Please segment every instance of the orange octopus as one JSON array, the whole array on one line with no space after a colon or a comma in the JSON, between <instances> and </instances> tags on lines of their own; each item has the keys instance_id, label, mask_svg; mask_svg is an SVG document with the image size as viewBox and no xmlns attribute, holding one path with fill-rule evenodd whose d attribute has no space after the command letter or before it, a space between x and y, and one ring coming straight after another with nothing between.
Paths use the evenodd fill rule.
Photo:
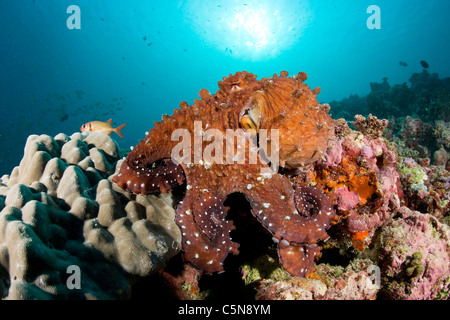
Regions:
<instances>
[{"instance_id":1,"label":"orange octopus","mask_svg":"<svg viewBox=\"0 0 450 320\"><path fill-rule=\"evenodd\" d=\"M334 135L334 127L327 104L319 104L316 98L321 89L311 90L304 82L307 77L304 72L290 78L285 71L270 78L257 79L257 75L244 71L223 78L218 84L220 89L212 95L204 88L199 93L200 97L191 107L185 102L180 103L180 109L175 109L172 116L164 116L161 122L155 123L149 134L130 152L113 181L123 188L137 194L146 194L156 192L167 192L178 186L185 186L185 196L176 207L176 221L182 232L183 259L198 269L210 273L223 271L223 262L229 253L238 254L239 244L232 241L229 234L235 227L232 221L226 219L227 209L223 204L229 195L236 192L243 193L251 206L251 212L272 235L278 247L280 261L284 269L294 276L308 276L314 269L314 259L321 254L317 242L328 238L326 231L336 217L330 199L317 188L293 185L289 177L272 165L276 159L283 169L297 169L321 158ZM183 161L175 160L173 156L174 148L183 153ZM251 162L251 155L255 148L259 151L259 162ZM173 137L176 129L182 129L191 135ZM200 157L206 153L210 154L215 161L209 162ZM230 131L234 134L231 149L227 138ZM188 149L180 149L180 137L188 145ZM234 137L243 138L246 144L234 143ZM229 151L234 155L230 164ZM214 137L207 133L214 129ZM262 132L271 132L270 138ZM239 152L244 156L237 160ZM267 155L277 155L277 159ZM279 140L274 139L277 132Z\"/></svg>"}]
</instances>

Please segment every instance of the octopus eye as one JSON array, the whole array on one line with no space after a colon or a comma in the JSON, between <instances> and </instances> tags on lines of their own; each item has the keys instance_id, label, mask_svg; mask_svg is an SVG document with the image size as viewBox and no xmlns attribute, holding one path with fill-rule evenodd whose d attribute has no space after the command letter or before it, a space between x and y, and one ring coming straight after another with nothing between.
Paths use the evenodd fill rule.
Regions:
<instances>
[{"instance_id":1,"label":"octopus eye","mask_svg":"<svg viewBox=\"0 0 450 320\"><path fill-rule=\"evenodd\" d=\"M246 130L254 134L258 133L261 120L261 112L259 104L255 102L254 104L253 102L253 108L250 109L246 111L246 112L242 117L240 121L241 126Z\"/></svg>"}]
</instances>

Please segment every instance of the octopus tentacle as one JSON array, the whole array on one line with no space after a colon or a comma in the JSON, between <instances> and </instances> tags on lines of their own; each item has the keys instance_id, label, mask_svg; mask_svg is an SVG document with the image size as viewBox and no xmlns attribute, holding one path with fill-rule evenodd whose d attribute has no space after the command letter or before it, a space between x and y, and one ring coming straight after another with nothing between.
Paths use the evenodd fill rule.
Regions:
<instances>
[{"instance_id":1,"label":"octopus tentacle","mask_svg":"<svg viewBox=\"0 0 450 320\"><path fill-rule=\"evenodd\" d=\"M299 213L304 219L302 224L307 224L309 228L318 231L312 236L307 237L307 241L301 243L315 243L320 240L326 240L328 236L325 231L331 226L332 222L336 220L337 216L330 200L321 190L315 187L298 186L294 186L294 197L295 205Z\"/></svg>"},{"instance_id":2,"label":"octopus tentacle","mask_svg":"<svg viewBox=\"0 0 450 320\"><path fill-rule=\"evenodd\" d=\"M326 231L334 220L336 216L334 210L328 197L317 188L301 187L297 187L293 193L288 177L275 174L263 184L259 184L250 190L244 191L252 206L252 212L258 219L272 234L277 241L283 241L293 244L314 244L320 240L324 240L328 238ZM269 194L275 194L279 196L270 197ZM278 212L284 212L280 215ZM270 202L266 199L271 199Z\"/></svg>"},{"instance_id":3,"label":"octopus tentacle","mask_svg":"<svg viewBox=\"0 0 450 320\"><path fill-rule=\"evenodd\" d=\"M321 248L316 245L287 245L283 243L279 243L279 250L278 252L280 260L284 269L294 276L304 277L315 271L314 262L315 259L320 257L321 253L320 252Z\"/></svg>"},{"instance_id":4,"label":"octopus tentacle","mask_svg":"<svg viewBox=\"0 0 450 320\"><path fill-rule=\"evenodd\" d=\"M157 192L168 193L174 186L183 184L185 177L182 166L174 163L169 159L163 159L153 163L148 167L131 167L125 160L122 164L119 173L112 179L122 188L124 188L136 194L147 194Z\"/></svg>"},{"instance_id":5,"label":"octopus tentacle","mask_svg":"<svg viewBox=\"0 0 450 320\"><path fill-rule=\"evenodd\" d=\"M223 262L229 253L238 254L238 249L239 245L231 240L229 233L234 227L232 222L225 219L228 210L223 206L224 200L217 197L208 192L202 194L197 197L195 196L196 192L191 192L188 190L182 204L176 210L176 217L178 225L181 227L183 238L184 259L188 261L195 267L208 273L219 272L223 271ZM198 199L194 204L193 199Z\"/></svg>"}]
</instances>

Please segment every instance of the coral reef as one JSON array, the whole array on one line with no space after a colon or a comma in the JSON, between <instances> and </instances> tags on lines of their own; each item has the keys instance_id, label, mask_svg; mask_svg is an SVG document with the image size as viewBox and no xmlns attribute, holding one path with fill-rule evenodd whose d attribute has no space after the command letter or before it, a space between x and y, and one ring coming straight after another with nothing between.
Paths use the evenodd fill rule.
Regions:
<instances>
[{"instance_id":1,"label":"coral reef","mask_svg":"<svg viewBox=\"0 0 450 320\"><path fill-rule=\"evenodd\" d=\"M255 297L258 300L318 300L326 294L326 286L323 282L314 279L300 278L292 278L288 280L275 281L267 279L261 281L257 290Z\"/></svg>"},{"instance_id":2,"label":"coral reef","mask_svg":"<svg viewBox=\"0 0 450 320\"><path fill-rule=\"evenodd\" d=\"M379 291L380 287L375 278L372 271L373 263L370 259L354 259L347 267L333 266L326 264L320 264L313 278L292 278L286 275L283 277L277 276L273 276L278 271L273 271L272 274L266 275L264 277L252 278L250 283L255 289L255 298L258 300L367 300L374 299ZM246 272L245 279L249 281L249 274L254 273L258 273L258 269Z\"/></svg>"},{"instance_id":3,"label":"coral reef","mask_svg":"<svg viewBox=\"0 0 450 320\"><path fill-rule=\"evenodd\" d=\"M379 235L374 247L379 250L378 254L380 258L379 265L382 271L381 278L382 284L381 297L387 299L408 299L415 300L434 299L438 297L448 296L450 289L450 247L449 243L450 231L447 225L440 223L435 217L402 207L395 218L388 222Z\"/></svg>"},{"instance_id":4,"label":"coral reef","mask_svg":"<svg viewBox=\"0 0 450 320\"><path fill-rule=\"evenodd\" d=\"M315 243L328 238L326 230L335 219L334 210L320 190L306 187L293 187L288 177L272 171L267 162L253 162L250 155L258 148L252 137L259 140L259 153L268 156L278 150L277 158L281 167L294 169L311 163L322 157L333 136L333 122L328 114L329 106L319 104L315 98L321 89L312 90L304 83L307 74L301 73L291 78L285 71L268 79L256 80L256 75L246 72L239 72L219 81L219 90L212 96L205 88L199 92L200 98L190 107L183 101L173 115L164 117L162 122L156 124L144 140L139 143L127 157L114 181L121 187L138 194L146 194L159 191L165 192L186 182L186 191L183 200L176 208L176 221L183 232L182 246L184 259L200 270L210 273L223 271L223 262L229 253L238 254L238 244L232 241L228 233L235 228L232 221L226 219L227 211L223 204L228 195L237 192L244 193L252 208L251 212L270 233L278 244L280 259L284 268L294 275L301 276L309 274L314 268L314 259L320 255L320 247ZM174 164L173 153L179 146L178 139L172 139L176 129L182 128L189 146L180 163ZM241 143L229 145L229 137L224 138L231 130ZM207 143L212 140L210 129L214 131L214 143ZM274 136L279 133L279 144L274 142ZM234 150L231 164L229 156L230 149ZM210 138L201 140L198 148L198 136ZM205 153L210 154L214 153L214 157L204 157ZM271 138L266 134L269 130Z\"/></svg>"},{"instance_id":5,"label":"coral reef","mask_svg":"<svg viewBox=\"0 0 450 320\"><path fill-rule=\"evenodd\" d=\"M415 158L416 162L429 160L436 165L447 165L449 157L450 147L448 143L449 139L450 105L450 77L441 79L436 73L430 74L426 69L419 73L413 73L409 80L410 84L409 88L405 83L401 85L390 86L386 78L380 83L371 83L371 93L364 97L351 96L343 100L330 102L333 112L349 121L358 113L364 116L370 113L380 118L385 118L389 120L389 124L383 136L399 146L399 156ZM368 105L365 109L364 101Z\"/></svg>"},{"instance_id":6,"label":"coral reef","mask_svg":"<svg viewBox=\"0 0 450 320\"><path fill-rule=\"evenodd\" d=\"M245 287L252 290L256 299L427 299L444 298L448 296L449 255L448 226L445 221L449 220L449 183L446 122L427 123L413 117L382 119L370 114L366 117L357 114L351 128L345 119L334 120L328 126L334 129L321 156L306 160L295 153L291 159L282 152L280 174L264 180L274 194L292 200L295 208L301 215L320 218L319 211L336 212L338 217L325 221L328 234L323 237L311 236L308 247L276 236L276 232L263 223L277 242L278 257L269 249L253 262L244 260L240 269ZM224 218L227 214L226 208L220 206L230 192L243 192L254 210L254 192L268 197L267 192L239 180L257 174L243 164L237 178L231 170L214 171L213 165L187 163L181 170L162 153L161 135L169 136L180 120L183 128L193 129L181 119L193 118L188 112L200 112L213 106L215 112L222 110L216 106L222 102L227 106L227 123L211 121L204 115L210 129L215 127L208 123L215 123L221 129L231 124L231 128L241 127L253 134L259 134L263 126L283 128L275 113L264 113L265 109L279 110L285 124L283 109L269 108L273 103L293 107L291 101L283 98L284 87L294 83L285 73L270 80L268 85L261 86L252 75L244 73L231 76L218 84L220 89L214 96L203 90L193 106L181 103L182 111L176 110L173 117L166 117L128 157L119 172L126 177L113 179L136 194L160 190L164 192L185 183L187 188L181 211L177 210L177 219L183 232L184 257L195 269L188 265L177 276L166 275L175 296L190 299L208 298L209 293L202 290L200 271L222 271L227 251L218 258L220 267L208 268L206 260L199 264L194 263L201 255L199 251L191 251L196 237L203 234L207 241L215 240L211 224L203 224L202 209L195 204L204 202L210 208L217 204L190 190L204 188L218 197L220 215L206 209L206 216ZM396 104L411 92L405 85L391 88L385 80L380 86L374 85L373 89L379 93L388 91L384 98ZM292 185L292 195L288 198L274 179L287 179ZM410 223L403 227L417 243L416 248L402 232L396 232L402 223ZM151 178L162 174L165 181L140 179L142 172ZM295 229L306 238L311 227L303 228L297 224ZM265 204L284 210L284 203L271 200ZM402 220L410 210L418 223ZM284 141L281 131L280 140L291 144L296 133L290 133ZM232 181L239 188L229 189L227 181ZM404 103L412 108L416 106L407 98ZM427 231L440 229L432 238ZM220 180L220 190L210 182ZM253 210L249 209L259 221L264 220ZM228 219L229 232L234 229L234 224ZM390 249L383 247L387 240L393 245ZM206 242L207 250L212 247L213 242ZM256 89L258 94L253 96L248 93ZM416 283L420 289L416 291L411 289ZM148 188L148 183L155 183L155 188ZM273 227L281 224L269 220ZM263 216L268 220L269 216L266 211ZM407 246L411 252L400 249ZM294 94L289 99L296 99L298 95ZM174 290L176 284L183 289ZM425 220L431 227L424 227ZM410 149L413 157L407 156ZM433 162L429 159L434 152ZM405 257L398 255L409 252ZM228 106L235 106L238 112ZM237 247L230 246L231 252ZM199 181L198 176L206 178Z\"/></svg>"},{"instance_id":7,"label":"coral reef","mask_svg":"<svg viewBox=\"0 0 450 320\"><path fill-rule=\"evenodd\" d=\"M387 78L383 78L383 83L370 83L371 93L366 97L369 111L374 114L380 117L384 117L388 118L393 117L397 117L413 113L411 108L415 97L413 91L405 83L391 87L387 81Z\"/></svg>"},{"instance_id":8,"label":"coral reef","mask_svg":"<svg viewBox=\"0 0 450 320\"><path fill-rule=\"evenodd\" d=\"M355 117L355 121L352 123L357 130L362 133L369 138L375 139L381 137L383 134L385 129L389 122L386 120L380 120L376 117L372 116L370 113L366 120L366 118L362 116L357 114Z\"/></svg>"},{"instance_id":9,"label":"coral reef","mask_svg":"<svg viewBox=\"0 0 450 320\"><path fill-rule=\"evenodd\" d=\"M300 279L281 274L274 267L268 272L258 263L242 267L245 281L255 288L255 298L261 299L446 299L450 290L450 242L448 237L450 230L446 222L450 212L449 207L450 173L441 167L431 166L429 162L416 163L412 158L402 158L397 156L397 147L382 137L387 122L370 116L366 119L358 114L355 125L361 132L350 130L346 121L336 120L336 141L328 149L324 160L316 163L314 167L296 178L322 189L334 202L341 221L328 230L331 237L322 250L326 260L339 261L339 257L350 260L341 266L331 265L318 260L317 271L306 278Z\"/></svg>"},{"instance_id":10,"label":"coral reef","mask_svg":"<svg viewBox=\"0 0 450 320\"><path fill-rule=\"evenodd\" d=\"M391 87L385 77L382 83L370 83L371 88L371 92L366 98L369 111L370 112L380 117L384 117L390 120L394 118L416 115L426 122L431 122L437 120L449 121L450 107L449 101L450 93L450 78L440 79L437 73L430 74L426 69L419 73L413 73L409 80L410 86L405 83L395 85Z\"/></svg>"},{"instance_id":11,"label":"coral reef","mask_svg":"<svg viewBox=\"0 0 450 320\"><path fill-rule=\"evenodd\" d=\"M400 207L400 199L402 195L397 167L397 159L394 146L390 144L381 136L386 125L385 121L372 117L365 118L361 116L356 116L355 125L363 131L366 135L361 132L350 130L345 122L336 125L337 139L328 150L324 161L319 161L311 172L307 181L321 187L328 196L335 201L338 214L344 218L336 227L340 229L339 235L331 242L332 244L338 238L340 242L335 245L346 247L348 242L361 249L368 245L376 229L382 225L390 216L392 212Z\"/></svg>"},{"instance_id":12,"label":"coral reef","mask_svg":"<svg viewBox=\"0 0 450 320\"><path fill-rule=\"evenodd\" d=\"M367 101L366 97L362 97L356 94L351 94L348 98L344 98L340 101L334 100L330 101L329 103L331 107L332 116L336 119L343 118L348 120L353 119L354 115L358 114L365 115L369 114L370 112L368 108Z\"/></svg>"},{"instance_id":13,"label":"coral reef","mask_svg":"<svg viewBox=\"0 0 450 320\"><path fill-rule=\"evenodd\" d=\"M192 107L183 101L172 116L165 116L129 154L108 136L97 132L55 136L33 135L28 138L20 165L0 179L0 295L6 299L126 299L144 293L146 299L168 297L193 300L225 297L286 300L363 299L450 299L450 123L448 117L450 79L441 79L425 70L411 77L411 88L404 84L391 87L387 81L371 84L372 92L367 98L355 96L340 103L364 107L367 113L354 115L354 121L349 121L350 110L341 110L347 119L331 119L328 105L320 105L316 99L319 89L309 90L304 72L290 78L286 72L259 80L251 73L241 72L223 78L215 95L202 88ZM273 172L271 152L279 150L279 164ZM233 132L232 148L227 149L227 133ZM257 155L255 162L250 162L252 153Z\"/></svg>"},{"instance_id":14,"label":"coral reef","mask_svg":"<svg viewBox=\"0 0 450 320\"><path fill-rule=\"evenodd\" d=\"M116 142L103 133L75 134L71 136L60 134L53 138L47 135L33 135L28 138L20 165L13 170L10 176L2 176L0 187L0 271L1 297L8 299L115 299L129 297L131 285L137 279L154 273L163 267L168 259L177 253L181 236L180 232L174 221L174 213L170 196L134 196L111 184L111 176L120 165L126 152L120 149ZM72 277L79 276L79 285ZM75 286L68 285L73 281Z\"/></svg>"},{"instance_id":15,"label":"coral reef","mask_svg":"<svg viewBox=\"0 0 450 320\"><path fill-rule=\"evenodd\" d=\"M450 127L449 122L438 120L432 123L428 123L419 118L408 117L397 119L388 125L386 132L384 136L394 142L398 145L398 155L404 158L412 158L418 163L428 163L444 167L446 166L450 157L450 147L449 143Z\"/></svg>"},{"instance_id":16,"label":"coral reef","mask_svg":"<svg viewBox=\"0 0 450 320\"><path fill-rule=\"evenodd\" d=\"M422 202L407 192L411 188L432 181L435 190L450 189L449 178L442 178L442 169L437 170L418 164L412 159L397 159L396 147L380 136L387 123L375 118L366 119L361 116L356 116L357 127L362 129L365 135L347 128L346 121L336 121L336 142L328 149L324 162L319 161L311 171L305 173L304 180L321 187L334 202L342 220L329 230L331 238L324 247L323 252L326 257L329 251L352 260L342 266L318 262L317 271L306 278L293 278L281 272L269 263L262 264L258 262L243 266L244 281L254 288L256 299L279 299L283 300L316 299L446 299L450 290L450 244L448 236L450 229L445 223L439 221L449 210L445 200L427 192L428 197L421 197ZM405 203L412 207L419 206L424 212L431 211L434 216L409 209ZM434 205L430 205L429 197L434 199Z\"/></svg>"},{"instance_id":17,"label":"coral reef","mask_svg":"<svg viewBox=\"0 0 450 320\"><path fill-rule=\"evenodd\" d=\"M408 116L421 119L425 122L432 123L439 120L450 122L450 77L440 79L437 73L430 74L425 68L421 73L413 73L409 80L409 86L405 83L391 86L388 82L388 78L383 78L381 83L373 82L370 83L371 92L365 96L352 95L339 101L330 101L334 117L342 117L350 121L357 113L366 116L370 113L380 118L385 118L394 123L400 118Z\"/></svg>"},{"instance_id":18,"label":"coral reef","mask_svg":"<svg viewBox=\"0 0 450 320\"><path fill-rule=\"evenodd\" d=\"M410 209L419 211L423 213L428 213L440 219L441 219L450 213L449 209L450 207L449 203L450 197L449 190L450 184L446 183L450 178L450 173L443 165L439 166L431 165L427 162L417 163L413 158L403 158L403 161L398 166L402 188L404 192L404 202Z\"/></svg>"}]
</instances>

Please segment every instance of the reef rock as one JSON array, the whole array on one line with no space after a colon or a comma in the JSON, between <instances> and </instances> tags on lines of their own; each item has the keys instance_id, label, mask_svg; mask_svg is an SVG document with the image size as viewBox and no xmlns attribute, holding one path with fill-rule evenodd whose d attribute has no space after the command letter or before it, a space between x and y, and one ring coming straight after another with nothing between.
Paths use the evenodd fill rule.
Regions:
<instances>
[{"instance_id":1,"label":"reef rock","mask_svg":"<svg viewBox=\"0 0 450 320\"><path fill-rule=\"evenodd\" d=\"M381 257L379 264L381 271L381 279L382 285L381 298L417 300L447 298L450 291L450 229L448 225L440 223L435 217L402 207L395 218L382 229L374 247L379 250L378 256Z\"/></svg>"},{"instance_id":2,"label":"reef rock","mask_svg":"<svg viewBox=\"0 0 450 320\"><path fill-rule=\"evenodd\" d=\"M118 147L117 143L105 134L94 132L86 134L75 133L71 137L61 133L53 138L47 135L33 135L28 138L20 165L13 170L10 176L3 175L0 185L0 292L2 298L11 299L106 299L129 298L132 281L154 273L163 267L168 259L178 253L181 234L174 221L175 214L170 195L158 196L134 196L110 183L111 176L122 163L121 159L126 153Z\"/></svg>"},{"instance_id":3,"label":"reef rock","mask_svg":"<svg viewBox=\"0 0 450 320\"><path fill-rule=\"evenodd\" d=\"M370 300L376 298L377 293L380 288L378 273L373 273L374 270L378 271L371 261L367 259L354 259L347 267L335 266L331 266L327 264L321 264L317 267L317 271L313 278L280 278L270 276L265 278L256 280L253 284L256 292L255 297L258 300Z\"/></svg>"},{"instance_id":4,"label":"reef rock","mask_svg":"<svg viewBox=\"0 0 450 320\"><path fill-rule=\"evenodd\" d=\"M375 117L369 117L355 116L357 128L364 132L351 130L346 122L336 121L336 139L327 150L324 161L318 161L306 181L320 189L332 199L336 205L338 214L343 218L338 225L340 238L347 238L355 248L362 250L368 245L376 229L381 226L400 206L400 202L403 195L400 185L400 176L397 170L397 158L395 146L381 137L387 124L385 120L379 120ZM339 245L348 246L347 241L339 241Z\"/></svg>"}]
</instances>

